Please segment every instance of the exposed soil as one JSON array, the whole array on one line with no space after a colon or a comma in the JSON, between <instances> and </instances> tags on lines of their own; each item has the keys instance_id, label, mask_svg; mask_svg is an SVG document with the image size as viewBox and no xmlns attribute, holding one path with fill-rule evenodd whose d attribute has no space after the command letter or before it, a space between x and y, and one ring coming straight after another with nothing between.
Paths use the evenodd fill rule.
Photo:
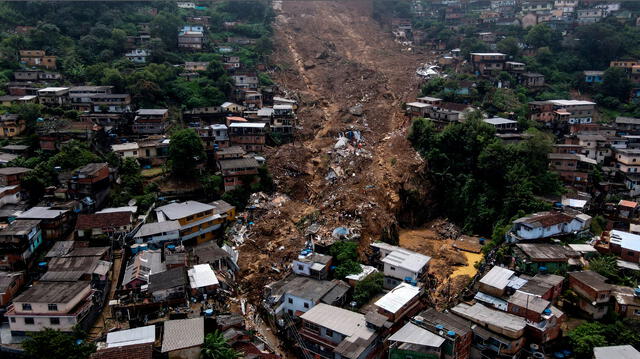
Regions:
<instances>
[{"instance_id":1,"label":"exposed soil","mask_svg":"<svg viewBox=\"0 0 640 359\"><path fill-rule=\"evenodd\" d=\"M272 75L288 96L297 99L300 107L297 112L299 126L294 143L274 148L267 154L268 164L279 190L291 197L283 205L263 216L255 225L252 236L240 249L241 277L250 300L257 300L263 285L282 276L274 268L279 270L304 247L306 230L311 223L320 225L319 239L330 241L330 231L339 226L357 229L361 234L360 242L363 253L371 241L383 238L396 238L398 232L397 215L403 203L398 193L410 183L415 186L415 175L425 165L406 139L410 120L403 115L402 104L415 98L419 85L414 69L429 60L428 55L408 51L393 40L391 34L371 19L371 1L283 1L276 5L283 9L277 13L275 40L276 50L271 62L281 67ZM353 141L339 149L334 148L340 133L358 130L364 139L359 143ZM362 111L351 108L362 104ZM329 174L335 174L334 179L326 179Z\"/></svg>"}]
</instances>

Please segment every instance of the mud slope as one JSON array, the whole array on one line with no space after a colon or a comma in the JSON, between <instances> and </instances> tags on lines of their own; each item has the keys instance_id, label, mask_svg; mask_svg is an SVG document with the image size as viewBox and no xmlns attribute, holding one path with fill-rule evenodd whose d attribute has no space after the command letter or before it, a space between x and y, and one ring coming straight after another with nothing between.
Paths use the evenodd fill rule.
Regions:
<instances>
[{"instance_id":1,"label":"mud slope","mask_svg":"<svg viewBox=\"0 0 640 359\"><path fill-rule=\"evenodd\" d=\"M304 244L304 230L311 222L320 224L323 237L337 226L361 228L361 247L365 249L369 242L385 236L397 236L396 216L400 206L399 190L412 182L423 164L406 139L409 120L402 114L402 104L414 98L419 85L414 75L416 67L428 60L427 56L406 51L371 18L370 2L306 1L283 1L276 21L275 54L271 62L280 65L274 77L288 95L299 100L298 119L301 128L297 131L295 143L274 148L268 155L268 164L280 191L292 197L282 207L264 217L256 225L254 239L242 247L240 262L244 277L251 286L245 288L255 295L266 282L280 276L271 267L281 268ZM361 131L364 141L360 148L338 154L334 147L339 133L352 130ZM349 112L350 107L362 104L362 114ZM333 182L325 178L331 171L338 174Z\"/></svg>"}]
</instances>

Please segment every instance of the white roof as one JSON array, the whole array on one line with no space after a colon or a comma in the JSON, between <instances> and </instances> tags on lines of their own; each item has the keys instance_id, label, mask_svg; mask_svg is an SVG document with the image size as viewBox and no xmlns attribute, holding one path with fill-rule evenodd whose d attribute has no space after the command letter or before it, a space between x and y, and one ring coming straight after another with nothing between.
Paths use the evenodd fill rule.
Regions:
<instances>
[{"instance_id":1,"label":"white roof","mask_svg":"<svg viewBox=\"0 0 640 359\"><path fill-rule=\"evenodd\" d=\"M161 351L163 353L176 350L194 347L202 345L204 342L204 317L197 317L197 318L174 320L169 320L164 322L164 333Z\"/></svg>"},{"instance_id":2,"label":"white roof","mask_svg":"<svg viewBox=\"0 0 640 359\"><path fill-rule=\"evenodd\" d=\"M177 231L180 229L180 225L178 221L174 220L167 221L150 223L143 224L133 238L143 237L156 234L168 232Z\"/></svg>"},{"instance_id":3,"label":"white roof","mask_svg":"<svg viewBox=\"0 0 640 359\"><path fill-rule=\"evenodd\" d=\"M569 207L576 208L584 208L587 202L586 200L581 200L569 198L566 198L562 199L562 204Z\"/></svg>"},{"instance_id":4,"label":"white roof","mask_svg":"<svg viewBox=\"0 0 640 359\"><path fill-rule=\"evenodd\" d=\"M239 128L247 128L245 127L254 128L264 128L266 125L266 123L262 123L242 122L233 122L235 123L231 123L229 127L232 128L238 127Z\"/></svg>"},{"instance_id":5,"label":"white roof","mask_svg":"<svg viewBox=\"0 0 640 359\"><path fill-rule=\"evenodd\" d=\"M210 125L209 127L214 130L226 130L227 128L228 127L224 124L212 124L214 125Z\"/></svg>"},{"instance_id":6,"label":"white roof","mask_svg":"<svg viewBox=\"0 0 640 359\"><path fill-rule=\"evenodd\" d=\"M132 143L115 144L111 146L113 152L123 151L136 150L140 148L136 142L130 142Z\"/></svg>"},{"instance_id":7,"label":"white roof","mask_svg":"<svg viewBox=\"0 0 640 359\"><path fill-rule=\"evenodd\" d=\"M375 305L391 313L395 313L417 296L419 295L420 291L420 287L413 286L407 283L402 283L390 291L377 301L376 300Z\"/></svg>"},{"instance_id":8,"label":"white roof","mask_svg":"<svg viewBox=\"0 0 640 359\"><path fill-rule=\"evenodd\" d=\"M424 255L402 248L395 250L387 255L381 262L408 270L415 273L419 272L428 264L431 259L431 257Z\"/></svg>"},{"instance_id":9,"label":"white roof","mask_svg":"<svg viewBox=\"0 0 640 359\"><path fill-rule=\"evenodd\" d=\"M292 110L293 108L294 107L290 104L275 104L273 107L274 110Z\"/></svg>"},{"instance_id":10,"label":"white roof","mask_svg":"<svg viewBox=\"0 0 640 359\"><path fill-rule=\"evenodd\" d=\"M597 251L592 245L588 244L569 244L568 246L575 251L578 252L588 253L593 252L597 252Z\"/></svg>"},{"instance_id":11,"label":"white roof","mask_svg":"<svg viewBox=\"0 0 640 359\"><path fill-rule=\"evenodd\" d=\"M69 210L55 210L48 207L32 207L32 208L20 214L17 218L32 219L51 219L55 218Z\"/></svg>"},{"instance_id":12,"label":"white roof","mask_svg":"<svg viewBox=\"0 0 640 359\"><path fill-rule=\"evenodd\" d=\"M509 124L516 123L518 122L516 121L507 119L499 117L493 117L495 118L484 119L483 122L493 125Z\"/></svg>"},{"instance_id":13,"label":"white roof","mask_svg":"<svg viewBox=\"0 0 640 359\"><path fill-rule=\"evenodd\" d=\"M294 104L297 102L294 100L285 98L276 96L274 96L273 99L274 102L284 102Z\"/></svg>"},{"instance_id":14,"label":"white roof","mask_svg":"<svg viewBox=\"0 0 640 359\"><path fill-rule=\"evenodd\" d=\"M391 336L388 340L398 342L407 343L431 347L440 347L444 343L445 339L437 335L410 322L409 322Z\"/></svg>"},{"instance_id":15,"label":"white roof","mask_svg":"<svg viewBox=\"0 0 640 359\"><path fill-rule=\"evenodd\" d=\"M630 345L621 345L619 346L597 347L593 349L595 359L613 359L611 358L620 359L636 359L640 358L640 352Z\"/></svg>"},{"instance_id":16,"label":"white roof","mask_svg":"<svg viewBox=\"0 0 640 359\"><path fill-rule=\"evenodd\" d=\"M421 108L430 107L431 105L425 103L419 102L409 102L411 103L407 103L406 106L415 107Z\"/></svg>"},{"instance_id":17,"label":"white roof","mask_svg":"<svg viewBox=\"0 0 640 359\"><path fill-rule=\"evenodd\" d=\"M636 263L625 261L618 259L617 261L616 259L617 266L621 268L629 269L633 270L640 271L640 265L639 265Z\"/></svg>"},{"instance_id":18,"label":"white roof","mask_svg":"<svg viewBox=\"0 0 640 359\"><path fill-rule=\"evenodd\" d=\"M40 89L39 88L38 92L56 92L60 91L69 90L69 88L67 87L48 87Z\"/></svg>"},{"instance_id":19,"label":"white roof","mask_svg":"<svg viewBox=\"0 0 640 359\"><path fill-rule=\"evenodd\" d=\"M596 105L596 103L588 101L578 100L549 100L549 102L555 105L562 106L568 106L587 105Z\"/></svg>"},{"instance_id":20,"label":"white roof","mask_svg":"<svg viewBox=\"0 0 640 359\"><path fill-rule=\"evenodd\" d=\"M215 209L213 206L203 203L195 201L188 201L184 202L180 202L172 203L160 207L156 209L156 212L161 212L170 220L175 220L179 219L198 213L209 210Z\"/></svg>"},{"instance_id":21,"label":"white roof","mask_svg":"<svg viewBox=\"0 0 640 359\"><path fill-rule=\"evenodd\" d=\"M442 101L442 99L428 96L425 96L417 98L418 100L429 101Z\"/></svg>"},{"instance_id":22,"label":"white roof","mask_svg":"<svg viewBox=\"0 0 640 359\"><path fill-rule=\"evenodd\" d=\"M137 206L125 206L121 207L115 207L102 209L101 211L96 212L96 214L110 213L121 212L125 212L136 213L138 208Z\"/></svg>"},{"instance_id":23,"label":"white roof","mask_svg":"<svg viewBox=\"0 0 640 359\"><path fill-rule=\"evenodd\" d=\"M274 110L273 108L265 107L266 108L261 108L257 111L257 115L260 117L265 117L270 116L273 114Z\"/></svg>"},{"instance_id":24,"label":"white roof","mask_svg":"<svg viewBox=\"0 0 640 359\"><path fill-rule=\"evenodd\" d=\"M365 315L322 303L319 303L301 316L303 320L313 323L353 339L361 338L365 340L369 339L375 334L374 330L368 328L366 324Z\"/></svg>"},{"instance_id":25,"label":"white roof","mask_svg":"<svg viewBox=\"0 0 640 359\"><path fill-rule=\"evenodd\" d=\"M106 341L107 348L127 346L131 345L155 342L155 324L147 326L131 329L112 332L108 333Z\"/></svg>"},{"instance_id":26,"label":"white roof","mask_svg":"<svg viewBox=\"0 0 640 359\"><path fill-rule=\"evenodd\" d=\"M200 288L215 285L217 285L219 282L214 272L209 264L199 264L188 270L188 275L190 283L191 288Z\"/></svg>"},{"instance_id":27,"label":"white roof","mask_svg":"<svg viewBox=\"0 0 640 359\"><path fill-rule=\"evenodd\" d=\"M352 280L359 281L365 278L369 275L379 271L375 268L376 267L359 264L362 270L360 273L356 274L352 274L345 277L348 280Z\"/></svg>"},{"instance_id":28,"label":"white roof","mask_svg":"<svg viewBox=\"0 0 640 359\"><path fill-rule=\"evenodd\" d=\"M510 277L514 276L515 272L506 268L494 266L487 274L480 279L480 283L488 285L495 288L502 289L506 288L509 283Z\"/></svg>"},{"instance_id":29,"label":"white roof","mask_svg":"<svg viewBox=\"0 0 640 359\"><path fill-rule=\"evenodd\" d=\"M477 53L471 53L471 55L489 56L506 56L506 54L500 53L481 53L475 52Z\"/></svg>"},{"instance_id":30,"label":"white roof","mask_svg":"<svg viewBox=\"0 0 640 359\"><path fill-rule=\"evenodd\" d=\"M640 251L640 235L638 235L627 232L616 230L612 230L610 233L610 239L611 243L614 243L619 245L624 249L635 251Z\"/></svg>"}]
</instances>

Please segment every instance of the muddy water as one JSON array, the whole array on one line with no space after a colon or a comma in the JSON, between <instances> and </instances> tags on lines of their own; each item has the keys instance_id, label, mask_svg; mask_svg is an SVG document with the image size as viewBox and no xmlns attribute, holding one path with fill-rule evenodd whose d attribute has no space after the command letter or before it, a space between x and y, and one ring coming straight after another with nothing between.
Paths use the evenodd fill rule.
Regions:
<instances>
[{"instance_id":1,"label":"muddy water","mask_svg":"<svg viewBox=\"0 0 640 359\"><path fill-rule=\"evenodd\" d=\"M472 277L478 272L474 265L481 260L483 256L481 253L476 253L466 252L460 251L466 257L467 261L467 265L459 267L452 273L451 277L454 277L464 275L469 275L467 276Z\"/></svg>"}]
</instances>

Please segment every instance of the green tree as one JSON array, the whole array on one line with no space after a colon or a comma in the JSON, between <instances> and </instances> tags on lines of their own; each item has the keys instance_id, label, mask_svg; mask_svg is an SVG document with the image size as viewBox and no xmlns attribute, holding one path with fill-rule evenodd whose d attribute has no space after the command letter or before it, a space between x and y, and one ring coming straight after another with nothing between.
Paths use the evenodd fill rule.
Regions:
<instances>
[{"instance_id":1,"label":"green tree","mask_svg":"<svg viewBox=\"0 0 640 359\"><path fill-rule=\"evenodd\" d=\"M588 322L581 325L568 333L569 340L572 345L575 352L579 357L592 357L594 347L606 346L610 344L605 336L606 328L604 324L593 322Z\"/></svg>"},{"instance_id":2,"label":"green tree","mask_svg":"<svg viewBox=\"0 0 640 359\"><path fill-rule=\"evenodd\" d=\"M21 344L28 356L34 358L67 359L85 359L89 357L91 353L95 352L96 348L95 344L85 341L73 334L61 332L57 330L47 328L43 330L32 334Z\"/></svg>"},{"instance_id":3,"label":"green tree","mask_svg":"<svg viewBox=\"0 0 640 359\"><path fill-rule=\"evenodd\" d=\"M361 306L365 304L372 298L376 295L382 292L384 281L384 273L377 272L369 275L365 278L358 282L356 284L354 291L353 300L357 302L358 306Z\"/></svg>"},{"instance_id":4,"label":"green tree","mask_svg":"<svg viewBox=\"0 0 640 359\"><path fill-rule=\"evenodd\" d=\"M206 335L203 347L201 351L203 358L208 359L233 359L238 358L242 356L242 354L236 351L229 345L224 337L220 331L217 330L212 333Z\"/></svg>"},{"instance_id":5,"label":"green tree","mask_svg":"<svg viewBox=\"0 0 640 359\"><path fill-rule=\"evenodd\" d=\"M530 28L526 35L524 39L526 43L536 48L545 47L551 47L558 46L562 39L562 35L545 24L539 24Z\"/></svg>"},{"instance_id":6,"label":"green tree","mask_svg":"<svg viewBox=\"0 0 640 359\"><path fill-rule=\"evenodd\" d=\"M163 11L154 17L150 24L151 32L151 36L160 38L168 49L176 49L177 47L178 32L183 21L176 14Z\"/></svg>"},{"instance_id":7,"label":"green tree","mask_svg":"<svg viewBox=\"0 0 640 359\"><path fill-rule=\"evenodd\" d=\"M496 43L496 47L499 52L504 53L513 57L518 56L520 51L519 43L518 39L512 37L508 37Z\"/></svg>"},{"instance_id":8,"label":"green tree","mask_svg":"<svg viewBox=\"0 0 640 359\"><path fill-rule=\"evenodd\" d=\"M601 85L601 92L607 96L616 97L619 101L625 102L628 100L632 84L627 75L624 69L612 67L606 70L604 74L603 82Z\"/></svg>"},{"instance_id":9,"label":"green tree","mask_svg":"<svg viewBox=\"0 0 640 359\"><path fill-rule=\"evenodd\" d=\"M193 174L193 171L199 163L206 159L206 154L201 140L197 133L192 129L181 129L172 134L169 147L169 154L168 158L174 175L182 178L186 178Z\"/></svg>"}]
</instances>

